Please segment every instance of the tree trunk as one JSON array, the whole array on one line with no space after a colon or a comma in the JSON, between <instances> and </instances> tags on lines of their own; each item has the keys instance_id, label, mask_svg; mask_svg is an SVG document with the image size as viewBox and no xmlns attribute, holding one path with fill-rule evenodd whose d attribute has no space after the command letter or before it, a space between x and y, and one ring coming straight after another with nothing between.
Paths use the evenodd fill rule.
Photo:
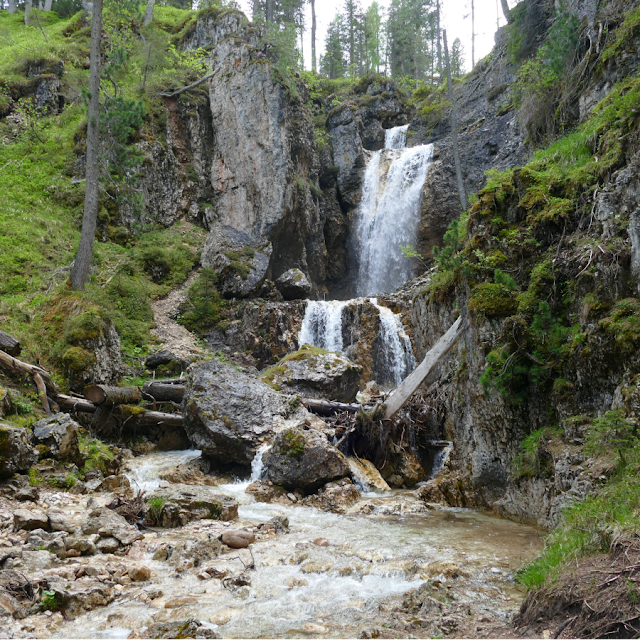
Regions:
<instances>
[{"instance_id":1,"label":"tree trunk","mask_svg":"<svg viewBox=\"0 0 640 640\"><path fill-rule=\"evenodd\" d=\"M92 385L85 388L85 397L90 401L98 406L104 404L112 406L122 404L136 404L142 400L142 391L137 387L118 387L103 385Z\"/></svg>"},{"instance_id":2,"label":"tree trunk","mask_svg":"<svg viewBox=\"0 0 640 640\"><path fill-rule=\"evenodd\" d=\"M15 13L16 9L16 0L8 0L8 10L11 14Z\"/></svg>"},{"instance_id":3,"label":"tree trunk","mask_svg":"<svg viewBox=\"0 0 640 640\"><path fill-rule=\"evenodd\" d=\"M24 24L27 25L32 11L33 5L33 0L25 0L24 5L25 9L24 18Z\"/></svg>"},{"instance_id":4,"label":"tree trunk","mask_svg":"<svg viewBox=\"0 0 640 640\"><path fill-rule=\"evenodd\" d=\"M28 375L33 377L37 374L39 374L45 383L46 387L54 397L58 392L55 384L47 372L43 369L34 365L29 364L9 355L3 351L0 350L0 367L10 371Z\"/></svg>"},{"instance_id":5,"label":"tree trunk","mask_svg":"<svg viewBox=\"0 0 640 640\"><path fill-rule=\"evenodd\" d=\"M315 7L315 0L310 0L311 4L312 20L311 35L311 39L312 71L315 72L317 71L317 64L316 41L316 37L317 25Z\"/></svg>"},{"instance_id":6,"label":"tree trunk","mask_svg":"<svg viewBox=\"0 0 640 640\"><path fill-rule=\"evenodd\" d=\"M386 402L384 420L392 420L398 412L406 403L454 345L462 335L466 325L461 315L427 354L421 364L395 389ZM446 39L446 34L444 38L445 46L445 61L447 56Z\"/></svg>"},{"instance_id":7,"label":"tree trunk","mask_svg":"<svg viewBox=\"0 0 640 640\"><path fill-rule=\"evenodd\" d=\"M88 277L92 259L97 221L98 203L99 157L100 61L100 44L102 28L102 14L103 0L94 0L91 37L90 62L90 97L88 113L86 160L85 201L80 243L78 250L71 272L70 278L73 288L83 290Z\"/></svg>"},{"instance_id":8,"label":"tree trunk","mask_svg":"<svg viewBox=\"0 0 640 640\"><path fill-rule=\"evenodd\" d=\"M475 4L474 0L471 0L471 24L472 28L471 41L472 45L471 52L471 69L475 68Z\"/></svg>"},{"instance_id":9,"label":"tree trunk","mask_svg":"<svg viewBox=\"0 0 640 640\"><path fill-rule=\"evenodd\" d=\"M184 395L185 387L184 385L171 384L165 384L162 382L146 382L142 389L143 394L151 396L157 401L167 401L179 403L182 401Z\"/></svg>"},{"instance_id":10,"label":"tree trunk","mask_svg":"<svg viewBox=\"0 0 640 640\"><path fill-rule=\"evenodd\" d=\"M16 356L20 355L21 349L20 342L16 339L0 330L0 350L5 352L12 356Z\"/></svg>"},{"instance_id":11,"label":"tree trunk","mask_svg":"<svg viewBox=\"0 0 640 640\"><path fill-rule=\"evenodd\" d=\"M441 73L442 67L442 57L441 34L440 21L441 17L440 0L437 0L436 9L436 19L437 41L437 62L439 73Z\"/></svg>"},{"instance_id":12,"label":"tree trunk","mask_svg":"<svg viewBox=\"0 0 640 640\"><path fill-rule=\"evenodd\" d=\"M45 12L47 12L51 11L52 7L52 4L53 0L45 0L44 9Z\"/></svg>"},{"instance_id":13,"label":"tree trunk","mask_svg":"<svg viewBox=\"0 0 640 640\"><path fill-rule=\"evenodd\" d=\"M451 125L452 143L460 201L462 210L466 210L467 205L467 201L462 174L458 142L458 127L456 110L452 82L451 72L447 41L446 30L443 30L443 40L446 70L448 85L448 97L451 104Z\"/></svg>"},{"instance_id":14,"label":"tree trunk","mask_svg":"<svg viewBox=\"0 0 640 640\"><path fill-rule=\"evenodd\" d=\"M253 0L253 4L252 15L254 22L260 13L260 4L259 0Z\"/></svg>"},{"instance_id":15,"label":"tree trunk","mask_svg":"<svg viewBox=\"0 0 640 640\"><path fill-rule=\"evenodd\" d=\"M266 14L267 12L266 18L267 22L273 23L274 17L274 0L266 0Z\"/></svg>"},{"instance_id":16,"label":"tree trunk","mask_svg":"<svg viewBox=\"0 0 640 640\"><path fill-rule=\"evenodd\" d=\"M147 0L146 10L143 21L143 26L147 26L151 22L153 18L155 0Z\"/></svg>"},{"instance_id":17,"label":"tree trunk","mask_svg":"<svg viewBox=\"0 0 640 640\"><path fill-rule=\"evenodd\" d=\"M511 24L513 22L513 18L511 12L510 8L509 10L508 0L501 0L502 10L507 23Z\"/></svg>"}]
</instances>

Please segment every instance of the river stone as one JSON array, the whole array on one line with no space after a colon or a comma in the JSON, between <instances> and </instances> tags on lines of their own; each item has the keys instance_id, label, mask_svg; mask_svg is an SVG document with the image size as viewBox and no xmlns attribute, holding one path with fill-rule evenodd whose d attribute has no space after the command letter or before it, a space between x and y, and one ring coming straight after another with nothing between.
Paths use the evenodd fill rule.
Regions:
<instances>
[{"instance_id":1,"label":"river stone","mask_svg":"<svg viewBox=\"0 0 640 640\"><path fill-rule=\"evenodd\" d=\"M348 476L350 472L346 457L330 443L322 433L302 425L287 428L278 433L274 439L272 447L262 455L266 477L275 484L281 485L287 490L300 489L306 492L315 491L328 482Z\"/></svg>"},{"instance_id":2,"label":"river stone","mask_svg":"<svg viewBox=\"0 0 640 640\"><path fill-rule=\"evenodd\" d=\"M311 292L312 286L306 275L299 268L293 268L284 273L275 280L276 287L280 292L285 300L295 300L307 298Z\"/></svg>"},{"instance_id":3,"label":"river stone","mask_svg":"<svg viewBox=\"0 0 640 640\"><path fill-rule=\"evenodd\" d=\"M123 546L128 546L137 540L143 539L144 536L139 532L137 528L131 525L121 516L106 507L102 507L91 512L89 517L82 529L84 534L97 534L101 537L111 537L116 538Z\"/></svg>"},{"instance_id":4,"label":"river stone","mask_svg":"<svg viewBox=\"0 0 640 640\"><path fill-rule=\"evenodd\" d=\"M78 514L56 507L50 507L47 511L50 527L52 531L59 531L73 533L81 527L83 518Z\"/></svg>"},{"instance_id":5,"label":"river stone","mask_svg":"<svg viewBox=\"0 0 640 640\"><path fill-rule=\"evenodd\" d=\"M59 460L71 462L79 466L84 464L85 458L81 453L79 447L78 430L82 427L67 414L59 413L51 417L36 422L33 426L32 442L34 446L46 447L46 457L50 456Z\"/></svg>"},{"instance_id":6,"label":"river stone","mask_svg":"<svg viewBox=\"0 0 640 640\"><path fill-rule=\"evenodd\" d=\"M150 495L146 505L145 519L151 524L167 528L183 526L195 519L208 519L228 521L236 519L238 512L238 504L236 500L226 495L213 493L209 490L195 486L175 488L171 487L159 490ZM162 505L159 510L152 508L154 498L156 503Z\"/></svg>"},{"instance_id":7,"label":"river stone","mask_svg":"<svg viewBox=\"0 0 640 640\"><path fill-rule=\"evenodd\" d=\"M327 483L318 493L307 497L302 501L304 505L310 506L335 513L344 513L361 498L361 494L348 478L345 478L336 482Z\"/></svg>"},{"instance_id":8,"label":"river stone","mask_svg":"<svg viewBox=\"0 0 640 640\"><path fill-rule=\"evenodd\" d=\"M263 374L262 379L278 389L283 388L292 393L297 393L304 396L331 400L348 403L355 401L363 368L351 361L345 356L305 344L297 352L287 355L276 365Z\"/></svg>"},{"instance_id":9,"label":"river stone","mask_svg":"<svg viewBox=\"0 0 640 640\"><path fill-rule=\"evenodd\" d=\"M230 226L218 225L211 230L206 241L202 256L202 265L213 270L218 279L217 286L221 293L228 298L246 298L256 293L265 279L272 250L271 243L258 240L244 232Z\"/></svg>"},{"instance_id":10,"label":"river stone","mask_svg":"<svg viewBox=\"0 0 640 640\"><path fill-rule=\"evenodd\" d=\"M37 529L49 529L49 520L47 516L43 511L26 509L17 509L13 512L14 520L14 526L16 530L22 530L31 531Z\"/></svg>"},{"instance_id":11,"label":"river stone","mask_svg":"<svg viewBox=\"0 0 640 640\"><path fill-rule=\"evenodd\" d=\"M386 492L392 491L387 482L383 479L378 470L371 461L364 459L360 459L353 457L349 457L348 460L353 477L364 484L369 489L375 489Z\"/></svg>"},{"instance_id":12,"label":"river stone","mask_svg":"<svg viewBox=\"0 0 640 640\"><path fill-rule=\"evenodd\" d=\"M227 364L213 359L193 366L188 377L183 404L184 425L185 431L193 446L218 463L227 464L234 463L249 466L263 441L272 438L277 428L285 425L285 420L296 410L288 400L263 382ZM307 414L305 409L296 411Z\"/></svg>"},{"instance_id":13,"label":"river stone","mask_svg":"<svg viewBox=\"0 0 640 640\"><path fill-rule=\"evenodd\" d=\"M242 530L226 530L221 536L222 543L231 548L237 549L246 548L255 541L255 536L253 532Z\"/></svg>"},{"instance_id":14,"label":"river stone","mask_svg":"<svg viewBox=\"0 0 640 640\"><path fill-rule=\"evenodd\" d=\"M262 481L258 480L253 482L245 489L245 493L251 494L257 502L270 503L276 501L285 495L285 490L281 487L273 485L270 481Z\"/></svg>"},{"instance_id":15,"label":"river stone","mask_svg":"<svg viewBox=\"0 0 640 640\"><path fill-rule=\"evenodd\" d=\"M0 478L9 477L16 473L27 471L38 459L37 453L29 443L29 435L27 430L9 425L0 421Z\"/></svg>"},{"instance_id":16,"label":"river stone","mask_svg":"<svg viewBox=\"0 0 640 640\"><path fill-rule=\"evenodd\" d=\"M128 574L132 581L138 581L136 582L147 581L150 579L152 574L150 569L144 565L138 565L140 566L135 566L129 569Z\"/></svg>"},{"instance_id":17,"label":"river stone","mask_svg":"<svg viewBox=\"0 0 640 640\"><path fill-rule=\"evenodd\" d=\"M203 623L194 619L180 621L161 623L155 623L151 625L143 632L136 632L131 634L128 638L148 638L152 639L187 638L221 638L221 636L212 629L203 625Z\"/></svg>"},{"instance_id":18,"label":"river stone","mask_svg":"<svg viewBox=\"0 0 640 640\"><path fill-rule=\"evenodd\" d=\"M48 589L54 592L57 601L61 604L66 619L72 620L85 613L100 607L105 607L115 599L117 593L109 584L104 584L100 578L91 578L87 577L71 582L63 580L58 576L53 576L48 581Z\"/></svg>"}]
</instances>

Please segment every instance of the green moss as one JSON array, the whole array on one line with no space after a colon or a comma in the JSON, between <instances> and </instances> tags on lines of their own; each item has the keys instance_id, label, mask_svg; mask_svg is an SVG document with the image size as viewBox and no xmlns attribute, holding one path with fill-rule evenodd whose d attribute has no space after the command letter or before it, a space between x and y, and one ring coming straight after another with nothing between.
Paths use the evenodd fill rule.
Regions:
<instances>
[{"instance_id":1,"label":"green moss","mask_svg":"<svg viewBox=\"0 0 640 640\"><path fill-rule=\"evenodd\" d=\"M517 304L515 298L510 290L504 284L488 283L484 283L474 287L469 303L469 310L476 314L483 314L490 318L504 317L512 315L516 312Z\"/></svg>"},{"instance_id":2,"label":"green moss","mask_svg":"<svg viewBox=\"0 0 640 640\"><path fill-rule=\"evenodd\" d=\"M613 337L621 350L627 353L634 353L640 344L640 302L634 298L628 298L620 301L614 306L611 315L600 321L599 326L607 334Z\"/></svg>"},{"instance_id":3,"label":"green moss","mask_svg":"<svg viewBox=\"0 0 640 640\"><path fill-rule=\"evenodd\" d=\"M283 438L284 442L280 448L280 453L289 457L294 457L299 458L304 454L305 448L305 440L303 435L298 429L289 429L283 433Z\"/></svg>"},{"instance_id":4,"label":"green moss","mask_svg":"<svg viewBox=\"0 0 640 640\"><path fill-rule=\"evenodd\" d=\"M68 317L63 326L64 336L68 343L75 344L88 340L96 339L102 334L103 321L94 308L76 315L72 315Z\"/></svg>"},{"instance_id":5,"label":"green moss","mask_svg":"<svg viewBox=\"0 0 640 640\"><path fill-rule=\"evenodd\" d=\"M94 353L81 347L70 347L63 353L62 360L63 364L69 369L75 372L80 372L85 371L91 367L96 361L96 357Z\"/></svg>"}]
</instances>

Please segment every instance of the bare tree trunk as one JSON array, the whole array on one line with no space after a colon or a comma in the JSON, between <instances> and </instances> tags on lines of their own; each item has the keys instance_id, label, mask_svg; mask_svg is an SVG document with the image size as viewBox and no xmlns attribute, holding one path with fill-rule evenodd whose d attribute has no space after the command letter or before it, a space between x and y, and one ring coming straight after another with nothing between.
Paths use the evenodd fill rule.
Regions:
<instances>
[{"instance_id":1,"label":"bare tree trunk","mask_svg":"<svg viewBox=\"0 0 640 640\"><path fill-rule=\"evenodd\" d=\"M19 356L21 351L21 346L19 340L8 334L0 330L0 350L5 352L12 356Z\"/></svg>"},{"instance_id":2,"label":"bare tree trunk","mask_svg":"<svg viewBox=\"0 0 640 640\"><path fill-rule=\"evenodd\" d=\"M52 7L52 4L53 0L45 0L44 9L45 12L47 12L51 11Z\"/></svg>"},{"instance_id":3,"label":"bare tree trunk","mask_svg":"<svg viewBox=\"0 0 640 640\"><path fill-rule=\"evenodd\" d=\"M274 15L274 0L266 0L266 14L267 12L266 18L267 22L273 23Z\"/></svg>"},{"instance_id":4,"label":"bare tree trunk","mask_svg":"<svg viewBox=\"0 0 640 640\"><path fill-rule=\"evenodd\" d=\"M436 20L437 42L437 59L438 69L441 74L442 68L442 58L441 35L441 29L440 27L441 17L440 0L437 0L436 9Z\"/></svg>"},{"instance_id":5,"label":"bare tree trunk","mask_svg":"<svg viewBox=\"0 0 640 640\"><path fill-rule=\"evenodd\" d=\"M496 31L498 31L500 27L500 22L499 15L500 11L499 6L499 0L496 0Z\"/></svg>"},{"instance_id":6,"label":"bare tree trunk","mask_svg":"<svg viewBox=\"0 0 640 640\"><path fill-rule=\"evenodd\" d=\"M511 24L513 20L512 13L511 15L511 10L509 9L508 0L501 0L502 10L507 23Z\"/></svg>"},{"instance_id":7,"label":"bare tree trunk","mask_svg":"<svg viewBox=\"0 0 640 640\"><path fill-rule=\"evenodd\" d=\"M97 220L98 204L99 154L99 114L100 104L99 100L100 82L100 43L102 28L102 16L103 0L94 0L91 38L90 61L90 97L88 113L86 160L85 202L80 242L75 260L71 272L70 279L74 289L83 290L88 277L92 259Z\"/></svg>"},{"instance_id":8,"label":"bare tree trunk","mask_svg":"<svg viewBox=\"0 0 640 640\"><path fill-rule=\"evenodd\" d=\"M316 35L317 25L315 7L315 0L310 0L311 4L312 20L311 37L312 67L312 71L315 72L317 71L317 64L316 41Z\"/></svg>"},{"instance_id":9,"label":"bare tree trunk","mask_svg":"<svg viewBox=\"0 0 640 640\"><path fill-rule=\"evenodd\" d=\"M143 21L143 26L147 26L151 22L153 18L155 0L147 0L146 10Z\"/></svg>"},{"instance_id":10,"label":"bare tree trunk","mask_svg":"<svg viewBox=\"0 0 640 640\"><path fill-rule=\"evenodd\" d=\"M256 17L260 14L260 5L259 0L253 0L253 5L252 16L255 21Z\"/></svg>"},{"instance_id":11,"label":"bare tree trunk","mask_svg":"<svg viewBox=\"0 0 640 640\"><path fill-rule=\"evenodd\" d=\"M448 97L451 104L451 127L452 143L460 202L463 211L467 209L467 199L462 176L461 165L458 142L458 126L455 102L453 91L450 65L448 48L446 30L443 30L443 40L445 61L448 84Z\"/></svg>"},{"instance_id":12,"label":"bare tree trunk","mask_svg":"<svg viewBox=\"0 0 640 640\"><path fill-rule=\"evenodd\" d=\"M474 0L471 0L471 17L472 35L471 39L472 43L471 56L472 66L471 64L472 71L475 66L475 8L475 4Z\"/></svg>"},{"instance_id":13,"label":"bare tree trunk","mask_svg":"<svg viewBox=\"0 0 640 640\"><path fill-rule=\"evenodd\" d=\"M24 24L27 25L32 11L33 5L33 0L25 0L24 5L25 9L24 18Z\"/></svg>"},{"instance_id":14,"label":"bare tree trunk","mask_svg":"<svg viewBox=\"0 0 640 640\"><path fill-rule=\"evenodd\" d=\"M8 11L13 14L16 10L16 0L9 0Z\"/></svg>"}]
</instances>

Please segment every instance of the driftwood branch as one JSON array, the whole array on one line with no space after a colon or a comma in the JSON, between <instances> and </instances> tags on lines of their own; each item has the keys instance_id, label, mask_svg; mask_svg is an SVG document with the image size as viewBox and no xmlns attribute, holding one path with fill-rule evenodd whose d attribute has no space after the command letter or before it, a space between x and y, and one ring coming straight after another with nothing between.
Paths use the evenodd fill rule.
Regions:
<instances>
[{"instance_id":1,"label":"driftwood branch","mask_svg":"<svg viewBox=\"0 0 640 640\"><path fill-rule=\"evenodd\" d=\"M0 367L12 372L28 375L32 377L39 374L46 388L53 396L57 396L57 388L50 376L45 370L37 366L26 363L0 350Z\"/></svg>"},{"instance_id":2,"label":"driftwood branch","mask_svg":"<svg viewBox=\"0 0 640 640\"><path fill-rule=\"evenodd\" d=\"M21 350L21 346L19 341L13 337L6 333L0 330L0 350L5 352L12 356L16 356L20 355Z\"/></svg>"},{"instance_id":3,"label":"driftwood branch","mask_svg":"<svg viewBox=\"0 0 640 640\"><path fill-rule=\"evenodd\" d=\"M310 411L319 415L327 416L340 412L356 413L363 407L359 404L349 404L313 398L302 397L301 400L302 404Z\"/></svg>"},{"instance_id":4,"label":"driftwood branch","mask_svg":"<svg viewBox=\"0 0 640 640\"><path fill-rule=\"evenodd\" d=\"M195 88L206 81L213 77L218 71L220 67L191 84L171 92L161 92L156 95L168 98L175 97L185 92Z\"/></svg>"},{"instance_id":5,"label":"driftwood branch","mask_svg":"<svg viewBox=\"0 0 640 640\"><path fill-rule=\"evenodd\" d=\"M461 336L466 326L461 315L426 355L422 362L393 392L387 400L384 420L392 420L395 416L455 344Z\"/></svg>"},{"instance_id":6,"label":"driftwood branch","mask_svg":"<svg viewBox=\"0 0 640 640\"><path fill-rule=\"evenodd\" d=\"M41 374L36 372L33 376L34 381L40 397L43 408L48 417L52 415L47 396L47 389Z\"/></svg>"}]
</instances>

